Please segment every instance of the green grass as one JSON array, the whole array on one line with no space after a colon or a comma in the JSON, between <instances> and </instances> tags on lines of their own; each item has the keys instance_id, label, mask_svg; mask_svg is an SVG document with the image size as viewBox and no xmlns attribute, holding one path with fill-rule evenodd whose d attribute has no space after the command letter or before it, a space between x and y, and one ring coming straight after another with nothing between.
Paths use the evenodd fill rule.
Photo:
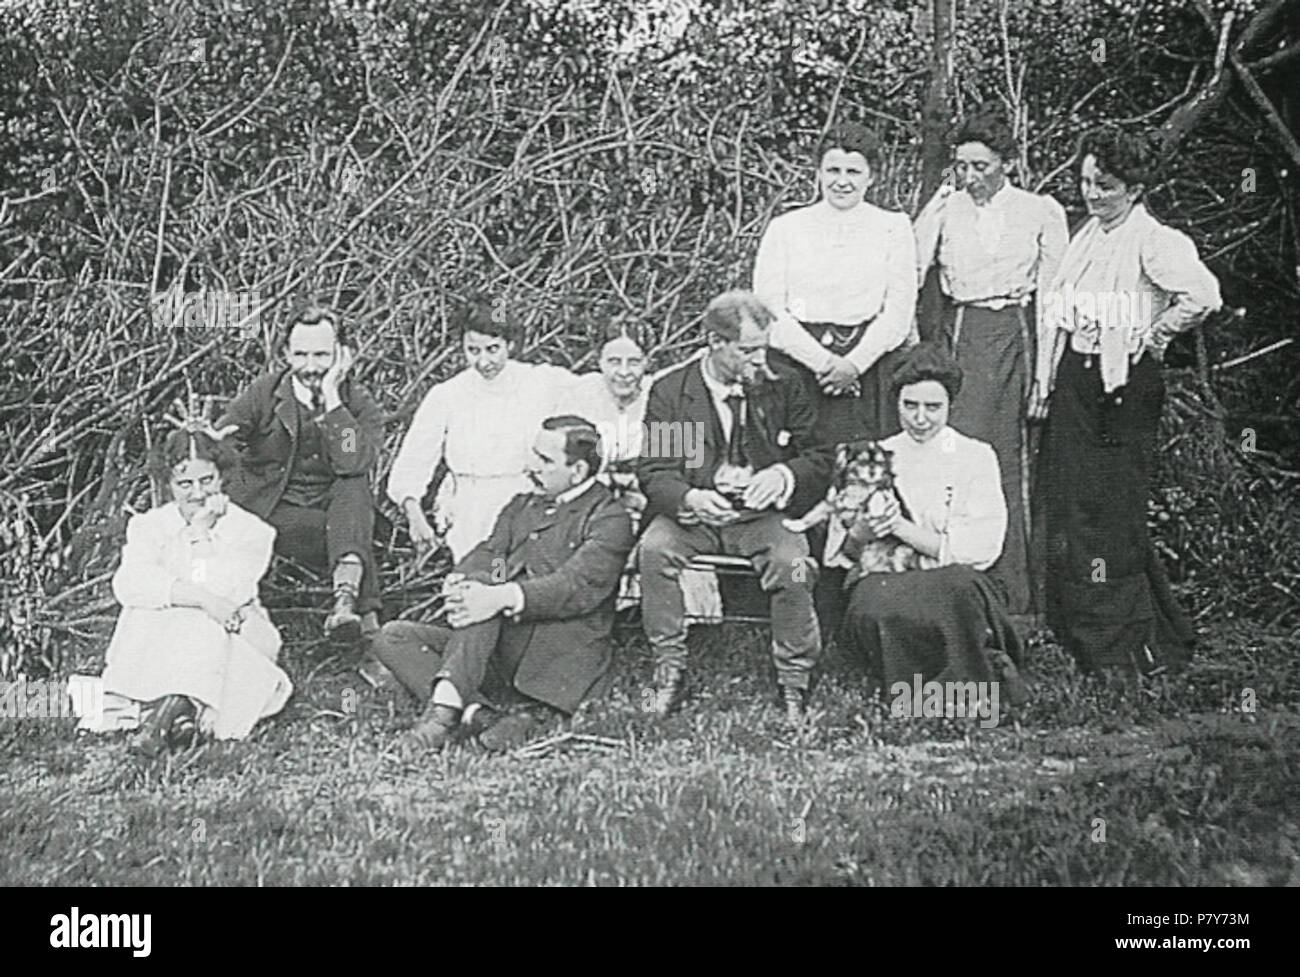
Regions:
<instances>
[{"instance_id":1,"label":"green grass","mask_svg":"<svg viewBox=\"0 0 1300 977\"><path fill-rule=\"evenodd\" d=\"M1300 882L1300 706L1293 640L1238 624L1210 635L1207 650L1181 678L1149 682L1135 700L1079 676L1054 645L1033 648L1031 705L992 730L964 721L894 719L868 688L859 666L832 649L815 694L815 728L797 738L781 728L762 630L736 626L696 631L688 700L679 714L658 722L639 710L649 659L639 635L622 635L617 680L610 697L583 710L573 728L622 741L614 750L568 742L543 758L491 757L466 746L420 763L404 763L389 748L416 708L400 697L372 692L337 658L291 643L286 662L298 689L286 710L241 745L196 748L142 769L128 761L122 738L77 738L69 721L0 721L0 751L9 758L0 782L0 882L13 884L380 885L487 884L1116 884L1280 884ZM1253 688L1258 712L1239 711L1245 687Z\"/></svg>"}]
</instances>

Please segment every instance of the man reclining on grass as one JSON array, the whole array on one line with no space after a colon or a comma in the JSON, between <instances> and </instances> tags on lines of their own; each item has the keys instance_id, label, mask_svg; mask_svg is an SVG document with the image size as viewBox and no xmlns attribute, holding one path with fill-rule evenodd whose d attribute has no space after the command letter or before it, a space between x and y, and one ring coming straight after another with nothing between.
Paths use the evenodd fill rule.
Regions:
<instances>
[{"instance_id":1,"label":"man reclining on grass","mask_svg":"<svg viewBox=\"0 0 1300 977\"><path fill-rule=\"evenodd\" d=\"M390 622L374 637L371 652L416 698L429 703L422 717L402 739L403 752L416 753L440 749L461 730L479 734L479 743L491 751L506 751L524 743L547 719L570 713L601 685L611 665L615 593L634 540L628 513L594 477L601 465L601 439L594 426L583 418L568 415L548 418L537 434L526 474L535 491L515 496L500 513L491 536L466 555L446 584L446 626L402 621ZM523 707L501 717L485 701L501 691L523 702Z\"/></svg>"}]
</instances>

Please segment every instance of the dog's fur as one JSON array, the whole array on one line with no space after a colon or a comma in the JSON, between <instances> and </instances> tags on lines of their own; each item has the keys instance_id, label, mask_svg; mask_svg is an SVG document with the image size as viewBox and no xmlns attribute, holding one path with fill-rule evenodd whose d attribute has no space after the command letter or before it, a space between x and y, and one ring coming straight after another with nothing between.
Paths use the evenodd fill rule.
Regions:
<instances>
[{"instance_id":1,"label":"dog's fur","mask_svg":"<svg viewBox=\"0 0 1300 977\"><path fill-rule=\"evenodd\" d=\"M867 512L874 515L884 511L891 497L898 503L903 518L911 520L910 513L895 487L891 452L874 441L842 444L838 447L834 477L826 498L800 519L784 521L785 527L793 532L803 532L826 521L833 513L846 528L852 526L861 514ZM870 541L863 545L858 564L862 573L900 572L919 568L919 554L910 546L894 536Z\"/></svg>"}]
</instances>

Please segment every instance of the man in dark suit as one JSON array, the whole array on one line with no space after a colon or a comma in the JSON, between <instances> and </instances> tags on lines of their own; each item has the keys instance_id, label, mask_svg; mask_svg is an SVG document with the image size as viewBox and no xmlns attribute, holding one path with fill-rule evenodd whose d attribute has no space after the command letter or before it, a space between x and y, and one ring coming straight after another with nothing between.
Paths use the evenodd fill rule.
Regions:
<instances>
[{"instance_id":1,"label":"man in dark suit","mask_svg":"<svg viewBox=\"0 0 1300 977\"><path fill-rule=\"evenodd\" d=\"M601 466L601 438L592 423L574 415L548 418L538 433L526 472L536 493L516 495L499 514L491 536L464 556L447 588L446 615L450 627L402 621L386 624L375 638L371 652L415 697L429 704L419 723L404 737L404 747L412 753L442 748L461 727L480 731L479 742L490 750L507 750L525 741L549 717L570 713L601 686L611 664L615 592L634 541L629 513L595 477ZM525 706L487 726L482 717L485 700L502 694L523 698Z\"/></svg>"},{"instance_id":2,"label":"man in dark suit","mask_svg":"<svg viewBox=\"0 0 1300 977\"><path fill-rule=\"evenodd\" d=\"M816 412L797 376L772 372L766 361L767 337L774 315L750 292L733 291L714 298L703 317L708 346L704 354L659 377L650 393L645 423L647 440L637 472L648 502L639 554L643 626L655 658L655 711L666 715L678 696L687 658L683 599L679 585L680 572L695 554L719 552L749 557L761 575L762 588L770 594L774 661L788 721L802 721L811 674L822 648L812 594L817 572L804 536L785 529L781 518L803 514L825 495L831 472L831 447L820 444L815 434Z\"/></svg>"},{"instance_id":3,"label":"man in dark suit","mask_svg":"<svg viewBox=\"0 0 1300 977\"><path fill-rule=\"evenodd\" d=\"M325 632L340 641L357 641L363 629L377 629L376 612L381 605L373 552L374 504L368 476L378 462L383 436L384 414L370 395L347 376L354 361L339 313L310 304L295 310L288 320L283 349L287 365L255 380L231 405L215 426L220 437L234 436L241 459L227 486L230 499L276 527L276 551L304 564L332 571L335 604L325 623Z\"/></svg>"}]
</instances>

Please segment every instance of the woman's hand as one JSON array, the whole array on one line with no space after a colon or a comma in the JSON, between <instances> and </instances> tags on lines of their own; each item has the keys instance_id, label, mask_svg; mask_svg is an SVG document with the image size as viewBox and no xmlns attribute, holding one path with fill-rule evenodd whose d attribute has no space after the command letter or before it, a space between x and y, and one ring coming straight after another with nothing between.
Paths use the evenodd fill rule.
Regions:
<instances>
[{"instance_id":1,"label":"woman's hand","mask_svg":"<svg viewBox=\"0 0 1300 977\"><path fill-rule=\"evenodd\" d=\"M1051 392L1050 385L1044 385L1035 379L1031 388L1027 410L1027 416L1032 421L1044 421L1048 414L1048 409Z\"/></svg>"},{"instance_id":2,"label":"woman's hand","mask_svg":"<svg viewBox=\"0 0 1300 977\"><path fill-rule=\"evenodd\" d=\"M847 392L850 387L858 381L859 375L855 366L845 358L840 356L833 356L831 363L827 368L819 373L817 379L824 393L831 396L839 396Z\"/></svg>"}]
</instances>

